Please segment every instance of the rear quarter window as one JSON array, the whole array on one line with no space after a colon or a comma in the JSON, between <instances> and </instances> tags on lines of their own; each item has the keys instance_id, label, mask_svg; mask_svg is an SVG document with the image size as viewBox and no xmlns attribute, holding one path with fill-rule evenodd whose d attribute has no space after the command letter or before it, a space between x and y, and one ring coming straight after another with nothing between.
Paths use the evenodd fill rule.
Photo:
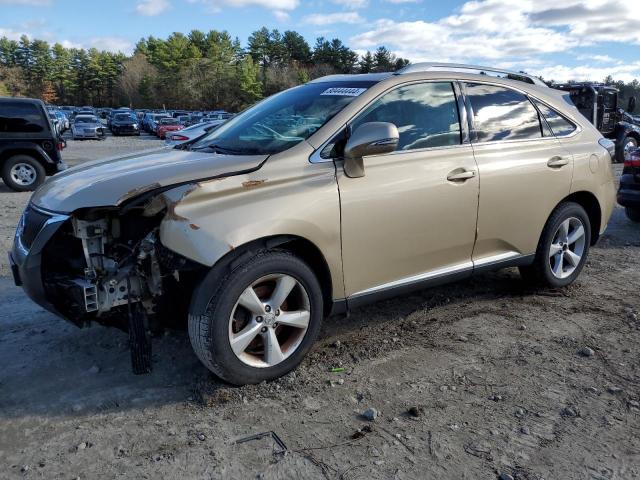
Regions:
<instances>
[{"instance_id":1,"label":"rear quarter window","mask_svg":"<svg viewBox=\"0 0 640 480\"><path fill-rule=\"evenodd\" d=\"M36 104L19 102L2 102L0 105L0 134L7 133L38 133L47 131L47 122L42 111Z\"/></svg>"},{"instance_id":2,"label":"rear quarter window","mask_svg":"<svg viewBox=\"0 0 640 480\"><path fill-rule=\"evenodd\" d=\"M536 106L547 123L551 131L552 135L559 136L559 137L569 135L575 131L577 127L563 116L559 113L546 105L534 99Z\"/></svg>"}]
</instances>

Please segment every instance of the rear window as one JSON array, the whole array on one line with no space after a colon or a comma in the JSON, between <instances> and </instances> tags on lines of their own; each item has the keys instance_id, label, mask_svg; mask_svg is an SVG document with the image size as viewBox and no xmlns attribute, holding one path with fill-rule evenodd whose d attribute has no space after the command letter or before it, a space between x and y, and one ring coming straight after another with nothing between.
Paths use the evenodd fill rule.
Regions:
<instances>
[{"instance_id":1,"label":"rear window","mask_svg":"<svg viewBox=\"0 0 640 480\"><path fill-rule=\"evenodd\" d=\"M36 104L19 102L3 102L0 107L0 133L39 133L47 130L47 121L41 111Z\"/></svg>"},{"instance_id":2,"label":"rear window","mask_svg":"<svg viewBox=\"0 0 640 480\"><path fill-rule=\"evenodd\" d=\"M486 142L512 140L533 139L542 137L541 123L537 111L527 97L519 92L504 87L491 85L470 83L466 85L467 93L473 112L475 142Z\"/></svg>"},{"instance_id":3,"label":"rear window","mask_svg":"<svg viewBox=\"0 0 640 480\"><path fill-rule=\"evenodd\" d=\"M577 127L572 123L556 111L541 102L534 100L537 107L546 121L551 131L551 134L557 136L565 136L574 132ZM545 136L549 136L546 133Z\"/></svg>"}]
</instances>

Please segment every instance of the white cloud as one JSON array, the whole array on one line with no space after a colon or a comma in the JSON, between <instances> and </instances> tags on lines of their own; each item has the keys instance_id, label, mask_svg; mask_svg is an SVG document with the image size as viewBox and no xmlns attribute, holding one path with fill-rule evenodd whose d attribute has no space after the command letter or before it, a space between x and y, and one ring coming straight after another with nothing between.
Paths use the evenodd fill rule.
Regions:
<instances>
[{"instance_id":1,"label":"white cloud","mask_svg":"<svg viewBox=\"0 0 640 480\"><path fill-rule=\"evenodd\" d=\"M94 37L86 39L60 39L53 36L50 32L44 31L39 31L36 35L25 31L19 31L0 27L0 37L4 36L11 40L19 40L22 35L26 35L31 40L36 39L45 40L50 44L59 43L66 48L87 49L92 48L109 51L115 53L120 53L131 54L135 46L128 40L120 37Z\"/></svg>"},{"instance_id":2,"label":"white cloud","mask_svg":"<svg viewBox=\"0 0 640 480\"><path fill-rule=\"evenodd\" d=\"M319 13L311 14L303 18L303 23L320 26L329 25L340 23L354 24L363 22L365 20L356 12L339 12L335 13L323 14Z\"/></svg>"},{"instance_id":3,"label":"white cloud","mask_svg":"<svg viewBox=\"0 0 640 480\"><path fill-rule=\"evenodd\" d=\"M498 64L511 64L516 68L538 68L546 78L551 73L557 76L575 75L567 69L554 66L548 62L549 55L578 51L605 42L640 44L640 18L631 0L531 0L469 0L453 14L433 21L400 21L389 19L379 19L367 30L352 37L349 42L351 47L358 49L371 49L384 44L398 55L415 61L444 61ZM589 66L579 72L592 78L606 70L623 78L638 77L640 72L636 64L624 68L610 69ZM617 65L615 60L603 55L590 55L584 62L600 64L612 63Z\"/></svg>"},{"instance_id":4,"label":"white cloud","mask_svg":"<svg viewBox=\"0 0 640 480\"><path fill-rule=\"evenodd\" d=\"M156 16L165 12L170 8L170 4L168 0L139 0L135 8L136 12L141 15L146 16Z\"/></svg>"},{"instance_id":5,"label":"white cloud","mask_svg":"<svg viewBox=\"0 0 640 480\"><path fill-rule=\"evenodd\" d=\"M330 0L333 2L332 3L340 5L348 8L349 9L358 9L367 7L369 4L369 0L350 0L347 5L344 0Z\"/></svg>"},{"instance_id":6,"label":"white cloud","mask_svg":"<svg viewBox=\"0 0 640 480\"><path fill-rule=\"evenodd\" d=\"M95 37L87 40L87 41L79 43L80 46L84 44L84 48L96 48L99 50L104 50L115 53L120 53L131 54L133 51L133 45L129 40L119 37Z\"/></svg>"},{"instance_id":7,"label":"white cloud","mask_svg":"<svg viewBox=\"0 0 640 480\"><path fill-rule=\"evenodd\" d=\"M276 10L272 13L278 21L284 22L290 20L290 15L288 12L280 10Z\"/></svg>"},{"instance_id":8,"label":"white cloud","mask_svg":"<svg viewBox=\"0 0 640 480\"><path fill-rule=\"evenodd\" d=\"M559 82L566 82L572 80L582 80L601 81L610 75L616 80L620 80L628 82L640 77L640 62L633 62L625 65L605 66L597 66L587 65L575 67L571 67L563 65L554 65L548 66L538 69L532 69L530 73L543 77L548 80L553 80Z\"/></svg>"}]
</instances>

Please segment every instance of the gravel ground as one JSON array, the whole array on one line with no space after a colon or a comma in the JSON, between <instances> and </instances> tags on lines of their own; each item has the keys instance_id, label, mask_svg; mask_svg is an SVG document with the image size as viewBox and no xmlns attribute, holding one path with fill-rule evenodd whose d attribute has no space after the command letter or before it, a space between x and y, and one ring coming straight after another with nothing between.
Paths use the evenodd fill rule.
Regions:
<instances>
[{"instance_id":1,"label":"gravel ground","mask_svg":"<svg viewBox=\"0 0 640 480\"><path fill-rule=\"evenodd\" d=\"M629 222L618 207L605 236L592 252L582 276L572 287L559 291L525 289L514 269L488 274L468 281L386 301L356 311L349 317L326 320L319 343L297 371L275 382L235 389L220 383L200 365L191 350L186 332L172 330L154 340L153 373L141 377L130 373L126 334L98 326L80 331L32 304L6 276L0 278L0 408L0 462L3 478L91 479L104 478L316 478L365 479L376 478L536 479L640 479L640 377L639 342L640 227ZM3 247L28 196L0 191ZM273 430L286 445L284 454L271 437L236 444L241 437ZM67 153L79 159L93 157L70 143ZM114 139L138 145L153 141ZM110 139L95 146L106 153ZM343 367L344 372L330 373L332 367Z\"/></svg>"}]
</instances>

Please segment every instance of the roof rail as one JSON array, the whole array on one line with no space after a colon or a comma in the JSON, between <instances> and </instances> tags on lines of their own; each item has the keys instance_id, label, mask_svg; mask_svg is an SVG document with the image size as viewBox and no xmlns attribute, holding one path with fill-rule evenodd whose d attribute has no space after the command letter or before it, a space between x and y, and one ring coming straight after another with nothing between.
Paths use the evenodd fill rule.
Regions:
<instances>
[{"instance_id":1,"label":"roof rail","mask_svg":"<svg viewBox=\"0 0 640 480\"><path fill-rule=\"evenodd\" d=\"M547 86L541 79L523 72L517 72L481 66L461 64L449 63L422 62L408 65L394 73L397 75L427 71L452 71L484 75L520 81L540 86Z\"/></svg>"}]
</instances>

